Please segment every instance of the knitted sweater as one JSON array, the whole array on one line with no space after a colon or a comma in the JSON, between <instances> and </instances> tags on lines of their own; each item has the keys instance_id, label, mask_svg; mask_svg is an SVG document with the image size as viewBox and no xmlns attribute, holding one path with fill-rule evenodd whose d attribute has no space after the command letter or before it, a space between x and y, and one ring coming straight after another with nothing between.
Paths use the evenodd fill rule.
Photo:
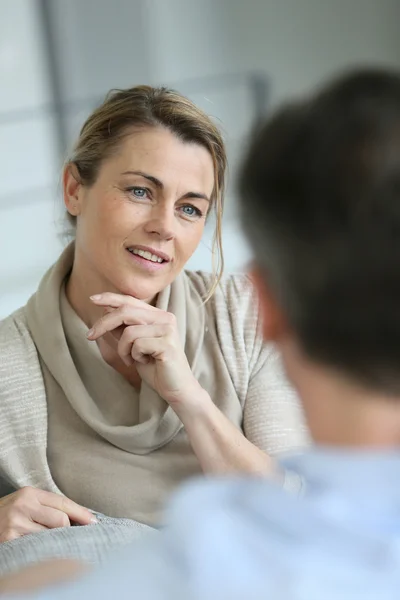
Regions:
<instances>
[{"instance_id":1,"label":"knitted sweater","mask_svg":"<svg viewBox=\"0 0 400 600\"><path fill-rule=\"evenodd\" d=\"M207 333L211 328L213 338L209 348L218 348L219 363L224 365L224 375L231 383L231 399L226 400L218 407L239 426L250 441L271 455L276 455L307 445L308 438L297 396L286 380L278 355L273 347L264 345L259 333L258 308L249 279L243 275L235 275L224 280L209 303L205 305L196 304L196 318L189 321L194 327L206 323ZM0 497L24 486L32 486L58 493L64 493L92 509L113 516L129 516L136 520L156 525L151 518L144 519L141 512L128 514L109 514L100 501L90 502L67 493L63 484L62 468L57 467L58 476L56 482L49 462L49 413L50 398L46 398L46 391L43 368L47 369L28 323L28 309L24 306L0 323ZM153 486L156 502L161 506L175 487L187 478L198 473L198 466L185 433L178 427L174 438L162 441L161 448L168 452L171 445L176 444L176 450L183 449L177 465L181 468L162 473L164 480L159 490L156 480ZM182 273L185 284L201 298L205 295L210 283L210 277L202 273ZM203 365L204 381L213 386L218 377L218 372L213 372L213 355L207 356L205 335L196 344L196 356L206 353ZM52 336L53 322L48 318L48 334ZM58 266L58 262L45 277L50 278ZM135 484L140 495L142 482L138 479ZM108 472L98 473L106 482ZM109 449L116 453L114 440ZM36 294L27 305L38 300ZM150 452L142 457L147 463ZM115 490L115 502L118 502L118 490ZM221 399L212 398L218 406Z\"/></svg>"}]
</instances>

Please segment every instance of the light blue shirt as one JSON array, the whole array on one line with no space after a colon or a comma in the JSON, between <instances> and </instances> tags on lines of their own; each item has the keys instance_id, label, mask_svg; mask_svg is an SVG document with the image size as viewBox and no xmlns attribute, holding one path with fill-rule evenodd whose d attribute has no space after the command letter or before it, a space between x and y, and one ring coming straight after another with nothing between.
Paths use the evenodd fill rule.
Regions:
<instances>
[{"instance_id":1,"label":"light blue shirt","mask_svg":"<svg viewBox=\"0 0 400 600\"><path fill-rule=\"evenodd\" d=\"M108 565L77 582L37 595L40 600L104 599L161 600L392 600L400 598L400 454L358 454L323 451L311 451L305 455L285 461L284 465L302 475L307 483L303 496L299 499L268 482L250 479L192 483L177 496L168 515L169 526L157 536L128 549Z\"/></svg>"}]
</instances>

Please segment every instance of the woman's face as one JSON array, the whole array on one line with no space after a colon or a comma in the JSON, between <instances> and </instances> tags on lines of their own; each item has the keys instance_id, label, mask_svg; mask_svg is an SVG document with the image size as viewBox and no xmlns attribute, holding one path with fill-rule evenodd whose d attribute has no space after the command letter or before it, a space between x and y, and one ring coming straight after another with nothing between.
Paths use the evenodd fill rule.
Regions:
<instances>
[{"instance_id":1,"label":"woman's face","mask_svg":"<svg viewBox=\"0 0 400 600\"><path fill-rule=\"evenodd\" d=\"M68 211L77 217L76 246L74 271L79 272L79 277L91 282L90 287L99 291L116 291L149 301L178 275L197 247L201 239L214 185L214 179L212 159L207 150L199 145L181 142L174 134L163 128L157 127L136 131L126 137L117 153L102 164L96 182L89 188L78 183L71 168L66 171L64 179L65 200Z\"/></svg>"}]
</instances>

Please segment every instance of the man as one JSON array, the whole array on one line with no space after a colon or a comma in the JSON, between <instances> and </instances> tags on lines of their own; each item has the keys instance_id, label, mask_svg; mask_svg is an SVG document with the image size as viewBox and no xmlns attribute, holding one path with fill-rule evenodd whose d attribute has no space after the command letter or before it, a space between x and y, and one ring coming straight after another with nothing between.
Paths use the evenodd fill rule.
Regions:
<instances>
[{"instance_id":1,"label":"man","mask_svg":"<svg viewBox=\"0 0 400 600\"><path fill-rule=\"evenodd\" d=\"M288 375L300 395L316 447L305 454L285 461L286 466L302 475L307 485L300 499L263 480L240 480L191 484L176 498L169 515L169 526L145 546L133 547L106 569L39 596L43 599L95 598L186 599L219 599L324 600L341 599L386 600L398 597L400 585L400 74L369 70L352 73L334 81L313 97L283 108L268 122L252 143L239 180L243 224L253 246L256 262L254 277L264 317L264 337L277 345Z\"/></svg>"}]
</instances>

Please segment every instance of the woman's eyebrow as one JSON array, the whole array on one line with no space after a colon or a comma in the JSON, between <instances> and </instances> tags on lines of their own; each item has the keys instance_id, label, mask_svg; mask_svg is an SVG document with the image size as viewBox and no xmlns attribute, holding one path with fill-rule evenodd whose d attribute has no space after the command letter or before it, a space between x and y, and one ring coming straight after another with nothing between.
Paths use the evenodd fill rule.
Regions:
<instances>
[{"instance_id":1,"label":"woman's eyebrow","mask_svg":"<svg viewBox=\"0 0 400 600\"><path fill-rule=\"evenodd\" d=\"M137 171L129 170L122 173L122 175L137 175L142 177L150 181L160 189L164 189L164 184L160 180L153 176L141 171ZM188 192L182 196L182 199L196 198L203 199L210 203L210 199L207 195L200 192Z\"/></svg>"},{"instance_id":2,"label":"woman's eyebrow","mask_svg":"<svg viewBox=\"0 0 400 600\"><path fill-rule=\"evenodd\" d=\"M182 196L182 199L191 199L189 198L198 199L203 199L210 203L210 201L209 197L205 194L198 192L188 192Z\"/></svg>"},{"instance_id":3,"label":"woman's eyebrow","mask_svg":"<svg viewBox=\"0 0 400 600\"><path fill-rule=\"evenodd\" d=\"M149 174L145 173L141 171L134 171L130 170L122 173L122 175L137 175L143 177L151 182L155 185L160 189L163 189L164 187L163 183L160 180L153 176Z\"/></svg>"}]
</instances>

